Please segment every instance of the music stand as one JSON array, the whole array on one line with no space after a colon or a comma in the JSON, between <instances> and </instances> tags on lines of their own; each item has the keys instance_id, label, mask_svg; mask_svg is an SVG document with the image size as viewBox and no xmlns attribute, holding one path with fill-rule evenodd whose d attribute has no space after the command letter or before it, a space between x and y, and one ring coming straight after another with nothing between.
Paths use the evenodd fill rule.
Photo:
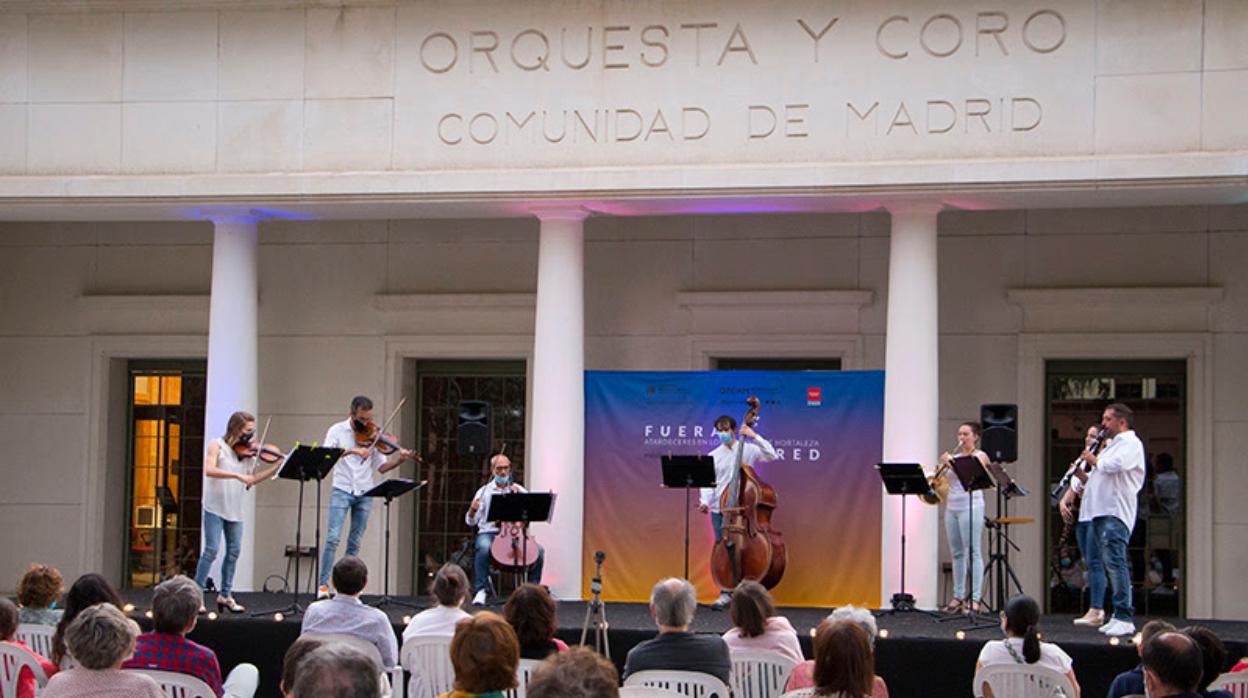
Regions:
<instances>
[{"instance_id":1,"label":"music stand","mask_svg":"<svg viewBox=\"0 0 1248 698\"><path fill-rule=\"evenodd\" d=\"M882 463L875 465L887 493L891 495L900 495L902 499L902 510L900 576L901 591L893 594L890 600L891 611L882 612L891 615L906 612L915 612L934 617L938 616L933 612L917 608L914 596L905 591L906 511L906 496L932 493L929 482L921 465L917 463Z\"/></svg>"},{"instance_id":2,"label":"music stand","mask_svg":"<svg viewBox=\"0 0 1248 698\"><path fill-rule=\"evenodd\" d=\"M996 506L997 518L986 522L992 536L992 553L986 566L985 585L990 578L995 585L996 611L1003 611L1009 595L1009 585L1012 581L1019 594L1023 594L1023 588L1009 560L1009 549L1012 547L1021 553L1021 549L1009 538L1009 526L1013 523L1024 523L1028 521L1011 519L1009 515L1009 502L1011 498L1024 496L1028 493L1014 481L1001 463L991 462L986 466L996 486Z\"/></svg>"},{"instance_id":3,"label":"music stand","mask_svg":"<svg viewBox=\"0 0 1248 698\"><path fill-rule=\"evenodd\" d=\"M383 595L373 605L380 607L390 605L396 605L414 609L423 608L416 604L392 598L388 592L391 530L390 525L390 506L393 499L397 498L410 491L423 487L428 481L418 481L402 478L384 480L366 492L361 496L384 498L385 524L385 542L383 576Z\"/></svg>"},{"instance_id":4,"label":"music stand","mask_svg":"<svg viewBox=\"0 0 1248 698\"><path fill-rule=\"evenodd\" d=\"M341 457L344 452L341 448L298 446L288 454L277 474L279 478L299 481L299 487L296 530L295 550L299 550L301 541L302 509L305 482L315 479L317 483L317 507L316 548L319 554L320 540L320 483ZM267 615L278 613L285 615L297 615L302 613L304 609L298 602L299 592L299 577L300 567L296 560L295 571L295 582L293 586L291 603L284 608L254 612L253 616Z\"/></svg>"},{"instance_id":5,"label":"music stand","mask_svg":"<svg viewBox=\"0 0 1248 698\"><path fill-rule=\"evenodd\" d=\"M684 488L686 496L684 510L685 516L684 545L684 579L689 579L690 511L689 491L693 488L713 488L716 484L716 480L713 457L707 455L689 456L678 456L669 455L661 457L661 462L663 482L662 486L668 488Z\"/></svg>"},{"instance_id":6,"label":"music stand","mask_svg":"<svg viewBox=\"0 0 1248 698\"><path fill-rule=\"evenodd\" d=\"M974 599L973 577L974 557L976 542L973 535L975 517L973 492L993 487L993 480L976 455L961 455L953 458L950 465L963 488L968 493L970 510L967 522L968 556L967 561L967 614L970 624L966 629L971 630L999 627L997 622L978 621L978 615L973 608L978 600Z\"/></svg>"},{"instance_id":7,"label":"music stand","mask_svg":"<svg viewBox=\"0 0 1248 698\"><path fill-rule=\"evenodd\" d=\"M552 517L555 494L550 492L510 492L493 495L490 499L487 521L497 523L519 523L521 527L522 543L521 552L522 560L528 560L528 527L531 522L549 522ZM527 580L530 565L525 564L521 568L522 579Z\"/></svg>"}]
</instances>

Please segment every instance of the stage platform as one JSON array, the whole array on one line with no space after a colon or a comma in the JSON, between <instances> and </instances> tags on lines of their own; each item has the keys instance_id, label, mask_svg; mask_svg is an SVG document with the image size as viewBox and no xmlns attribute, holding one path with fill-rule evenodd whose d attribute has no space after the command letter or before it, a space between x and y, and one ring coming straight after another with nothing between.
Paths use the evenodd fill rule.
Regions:
<instances>
[{"instance_id":1,"label":"stage platform","mask_svg":"<svg viewBox=\"0 0 1248 698\"><path fill-rule=\"evenodd\" d=\"M978 653L984 642L1002 637L997 626L969 631L965 620L938 623L923 615L914 613L879 617L878 624L888 634L876 642L877 673L885 678L892 698L970 697L970 686ZM248 608L248 614L226 615L216 619L202 619L191 638L215 649L225 670L245 660L257 664L261 674L260 696L278 696L281 660L288 646L299 635L299 616L274 620L272 615L253 617L249 613L288 606L292 596L263 593L239 593L235 597ZM1072 626L1069 615L1044 617L1040 626L1045 640L1058 643L1072 656L1084 698L1101 698L1115 675L1137 665L1136 649L1129 641L1114 645L1095 630ZM607 603L606 609L611 657L620 668L629 649L657 633L645 604ZM1248 622L1166 619L1178 626L1197 624L1211 628L1227 643L1230 654L1238 658L1248 654ZM559 637L571 645L579 642L587 605L583 602L562 602L559 609ZM785 608L779 611L797 628L805 654L811 657L810 632L831 609ZM700 608L694 620L694 631L722 633L732 626L727 612ZM122 594L135 608L131 615L147 629L152 622L143 615L150 606L151 591L137 590ZM407 616L419 611L397 606L385 608L400 635ZM402 597L403 601L426 607L430 600ZM486 607L501 614L501 605ZM306 595L299 598L306 607L310 600ZM964 631L964 639L958 639L958 631ZM364 596L366 603L377 597ZM1138 626L1148 619L1137 619Z\"/></svg>"}]
</instances>

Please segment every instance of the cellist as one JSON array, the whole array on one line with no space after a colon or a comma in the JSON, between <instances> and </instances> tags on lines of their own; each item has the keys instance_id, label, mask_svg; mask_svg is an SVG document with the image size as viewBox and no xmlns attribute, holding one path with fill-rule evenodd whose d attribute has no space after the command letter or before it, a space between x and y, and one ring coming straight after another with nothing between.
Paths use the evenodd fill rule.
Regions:
<instances>
[{"instance_id":1,"label":"cellist","mask_svg":"<svg viewBox=\"0 0 1248 698\"><path fill-rule=\"evenodd\" d=\"M474 590L473 605L482 606L487 602L487 588L492 545L499 532L498 524L488 520L490 501L494 495L512 492L527 492L525 488L512 480L511 460L503 453L495 453L488 461L493 477L476 492L465 517L466 524L477 528L474 562ZM540 583L545 551L539 544L537 561L529 567L527 581L536 584Z\"/></svg>"},{"instance_id":2,"label":"cellist","mask_svg":"<svg viewBox=\"0 0 1248 698\"><path fill-rule=\"evenodd\" d=\"M701 488L700 494L699 512L710 513L716 543L723 538L723 517L719 508L722 496L736 475L739 449L744 449L742 461L748 464L775 460L779 457L773 446L747 425L743 425L740 430L741 441L737 439L737 421L729 415L722 415L715 420L714 429L721 444L709 453L715 463L716 486L712 488ZM721 594L713 605L716 609L727 607L731 600L731 590L721 589Z\"/></svg>"}]
</instances>

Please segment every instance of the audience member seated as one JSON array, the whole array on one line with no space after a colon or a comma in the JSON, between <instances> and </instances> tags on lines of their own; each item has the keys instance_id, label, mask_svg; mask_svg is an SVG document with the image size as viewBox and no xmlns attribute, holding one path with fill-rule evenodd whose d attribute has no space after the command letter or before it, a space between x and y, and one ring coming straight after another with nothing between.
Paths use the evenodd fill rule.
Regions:
<instances>
[{"instance_id":1,"label":"audience member seated","mask_svg":"<svg viewBox=\"0 0 1248 698\"><path fill-rule=\"evenodd\" d=\"M63 577L56 568L40 564L36 564L31 566L21 578L17 591L18 602L20 606L20 623L41 625L56 626L63 615L63 610L51 608L63 592Z\"/></svg>"},{"instance_id":2,"label":"audience member seated","mask_svg":"<svg viewBox=\"0 0 1248 698\"><path fill-rule=\"evenodd\" d=\"M1196 689L1201 679L1204 668L1200 649L1196 642L1186 635L1178 632L1165 632L1152 637L1144 646L1142 659L1147 697L1153 698L1197 698Z\"/></svg>"},{"instance_id":3,"label":"audience member seated","mask_svg":"<svg viewBox=\"0 0 1248 698\"><path fill-rule=\"evenodd\" d=\"M815 657L813 679L816 696L836 696L840 698L868 698L872 697L874 678L874 661L869 636L859 625L851 621L825 619L818 628L813 642Z\"/></svg>"},{"instance_id":4,"label":"audience member seated","mask_svg":"<svg viewBox=\"0 0 1248 698\"><path fill-rule=\"evenodd\" d=\"M857 624L867 635L873 654L875 642L879 632L874 615L868 609L855 607L851 604L834 610L824 622L848 621ZM786 686L786 691L815 687L814 675L815 660L806 660L795 667ZM889 698L888 688L882 676L874 675L871 694L873 698Z\"/></svg>"},{"instance_id":5,"label":"audience member seated","mask_svg":"<svg viewBox=\"0 0 1248 698\"><path fill-rule=\"evenodd\" d=\"M471 698L478 697L501 698L502 692L517 687L516 675L519 659L519 644L514 630L503 618L492 612L482 612L457 624L450 648L451 660L454 672L453 690L444 694L439 698Z\"/></svg>"},{"instance_id":6,"label":"audience member seated","mask_svg":"<svg viewBox=\"0 0 1248 698\"><path fill-rule=\"evenodd\" d=\"M557 628L557 604L546 588L535 584L527 583L514 590L504 606L504 617L516 632L520 647L520 658L543 660L551 654L568 651L568 645L554 636Z\"/></svg>"},{"instance_id":7,"label":"audience member seated","mask_svg":"<svg viewBox=\"0 0 1248 698\"><path fill-rule=\"evenodd\" d=\"M299 662L312 651L325 644L320 640L313 637L300 637L288 648L283 658L281 678L279 682L279 690L284 698L292 698L296 679L296 672Z\"/></svg>"},{"instance_id":8,"label":"audience member seated","mask_svg":"<svg viewBox=\"0 0 1248 698\"><path fill-rule=\"evenodd\" d=\"M0 597L0 642L21 648L35 659L48 677L56 673L58 668L54 663L34 652L21 641L14 638L19 624L19 610L8 598ZM16 698L34 698L37 683L33 672L28 667L23 667L18 678ZM6 666L0 670L7 670Z\"/></svg>"},{"instance_id":9,"label":"audience member seated","mask_svg":"<svg viewBox=\"0 0 1248 698\"><path fill-rule=\"evenodd\" d=\"M1224 672L1227 662L1227 652L1224 644L1214 632L1204 626L1189 626L1182 629L1182 633L1194 640L1201 650L1203 668L1202 677L1197 686L1197 693L1206 698L1234 698L1233 694L1225 690L1210 690L1208 686Z\"/></svg>"},{"instance_id":10,"label":"audience member seated","mask_svg":"<svg viewBox=\"0 0 1248 698\"><path fill-rule=\"evenodd\" d=\"M722 636L731 651L761 651L774 652L800 664L804 659L795 630L786 617L776 615L774 603L768 591L759 583L747 580L740 583L733 592L730 604L730 616L734 626Z\"/></svg>"},{"instance_id":11,"label":"audience member seated","mask_svg":"<svg viewBox=\"0 0 1248 698\"><path fill-rule=\"evenodd\" d=\"M63 668L69 656L66 641L66 633L69 626L84 609L103 603L109 603L121 611L122 603L119 595L109 582L99 574L89 573L83 575L76 580L66 595L62 618L58 623L52 641L52 661Z\"/></svg>"},{"instance_id":12,"label":"audience member seated","mask_svg":"<svg viewBox=\"0 0 1248 698\"><path fill-rule=\"evenodd\" d=\"M347 556L338 561L332 568L332 581L337 593L333 598L315 602L308 607L302 622L302 633L338 633L352 635L368 641L377 646L385 669L398 665L398 646L393 628L386 614L378 609L364 605L359 597L367 583L367 567L359 557Z\"/></svg>"},{"instance_id":13,"label":"audience member seated","mask_svg":"<svg viewBox=\"0 0 1248 698\"><path fill-rule=\"evenodd\" d=\"M726 684L730 682L731 666L729 648L721 636L696 634L689 631L696 608L696 591L686 579L668 578L660 581L652 588L649 610L658 627L659 635L635 646L627 655L624 671L624 679L637 672L651 670L679 670L700 672L712 675Z\"/></svg>"},{"instance_id":14,"label":"audience member seated","mask_svg":"<svg viewBox=\"0 0 1248 698\"><path fill-rule=\"evenodd\" d=\"M160 670L190 675L206 683L218 697L247 698L253 697L259 685L259 671L254 665L245 663L237 665L223 682L220 665L213 650L185 638L195 628L198 618L198 610L203 604L202 592L194 580L184 575L178 575L156 586L152 599L154 631L138 636L133 657L125 663L123 668Z\"/></svg>"},{"instance_id":15,"label":"audience member seated","mask_svg":"<svg viewBox=\"0 0 1248 698\"><path fill-rule=\"evenodd\" d=\"M438 604L413 616L402 634L403 642L416 637L453 637L456 623L472 616L461 608L467 598L470 588L465 572L458 564L446 563L439 569L430 585L430 593Z\"/></svg>"},{"instance_id":16,"label":"audience member seated","mask_svg":"<svg viewBox=\"0 0 1248 698\"><path fill-rule=\"evenodd\" d=\"M1145 694L1143 667L1142 663L1131 670L1119 674L1111 684L1107 694L1107 698L1122 698L1128 696ZM1137 646L1137 653L1142 659L1144 646L1153 637L1165 632L1173 632L1177 629L1170 623L1159 620L1152 620L1145 624L1140 631L1140 640Z\"/></svg>"},{"instance_id":17,"label":"audience member seated","mask_svg":"<svg viewBox=\"0 0 1248 698\"><path fill-rule=\"evenodd\" d=\"M541 663L530 676L526 691L527 698L619 698L618 672L612 663L597 653L585 647L575 647L566 652L556 654Z\"/></svg>"},{"instance_id":18,"label":"audience member seated","mask_svg":"<svg viewBox=\"0 0 1248 698\"><path fill-rule=\"evenodd\" d=\"M65 631L65 642L78 666L58 673L50 679L41 698L165 698L160 686L151 678L141 673L121 670L122 664L132 656L139 627L112 604L103 603L81 610Z\"/></svg>"},{"instance_id":19,"label":"audience member seated","mask_svg":"<svg viewBox=\"0 0 1248 698\"><path fill-rule=\"evenodd\" d=\"M376 670L375 661L365 655L359 650L344 643L327 642L309 651L296 665L293 692L294 698L378 698L381 690L380 676Z\"/></svg>"},{"instance_id":20,"label":"audience member seated","mask_svg":"<svg viewBox=\"0 0 1248 698\"><path fill-rule=\"evenodd\" d=\"M987 642L981 650L976 666L976 671L983 667L1005 664L1027 664L1046 668L1068 677L1074 686L1077 695L1066 698L1077 698L1080 688L1072 667L1072 661L1068 654L1055 644L1040 641L1038 627L1040 612L1037 602L1028 595L1018 595L1007 601L1002 627L1006 639ZM993 698L990 687L984 686L985 698Z\"/></svg>"}]
</instances>

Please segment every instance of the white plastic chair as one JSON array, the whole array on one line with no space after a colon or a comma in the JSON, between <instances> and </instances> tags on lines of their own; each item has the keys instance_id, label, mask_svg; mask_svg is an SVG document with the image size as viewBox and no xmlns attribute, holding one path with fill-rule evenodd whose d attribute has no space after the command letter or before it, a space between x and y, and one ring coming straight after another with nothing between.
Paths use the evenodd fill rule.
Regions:
<instances>
[{"instance_id":1,"label":"white plastic chair","mask_svg":"<svg viewBox=\"0 0 1248 698\"><path fill-rule=\"evenodd\" d=\"M797 663L789 658L774 652L760 651L735 651L731 653L732 670L730 687L735 698L777 698L783 693L790 674Z\"/></svg>"},{"instance_id":2,"label":"white plastic chair","mask_svg":"<svg viewBox=\"0 0 1248 698\"><path fill-rule=\"evenodd\" d=\"M19 624L16 633L16 639L22 641L33 651L43 657L50 660L52 653L52 639L55 633L55 627L39 624Z\"/></svg>"},{"instance_id":3,"label":"white plastic chair","mask_svg":"<svg viewBox=\"0 0 1248 698\"><path fill-rule=\"evenodd\" d=\"M666 689L646 686L624 686L619 689L619 698L683 698L684 694L674 691Z\"/></svg>"},{"instance_id":4,"label":"white plastic chair","mask_svg":"<svg viewBox=\"0 0 1248 698\"><path fill-rule=\"evenodd\" d=\"M454 672L450 657L450 647L451 637L444 636L415 637L404 642L400 654L400 663L402 668L413 674L408 688L408 698L434 698L451 690L454 679Z\"/></svg>"},{"instance_id":5,"label":"white plastic chair","mask_svg":"<svg viewBox=\"0 0 1248 698\"><path fill-rule=\"evenodd\" d=\"M974 677L972 689L975 698L983 698L984 694L983 687L985 683L991 687L993 695L1002 698L1073 698L1076 694L1074 686L1068 677L1043 667L1020 664L1001 664L981 668Z\"/></svg>"},{"instance_id":6,"label":"white plastic chair","mask_svg":"<svg viewBox=\"0 0 1248 698\"><path fill-rule=\"evenodd\" d=\"M22 648L12 644L0 643L0 698L16 698L18 682L22 668L26 667L31 669L38 688L45 687L49 679L40 665L31 654Z\"/></svg>"},{"instance_id":7,"label":"white plastic chair","mask_svg":"<svg viewBox=\"0 0 1248 698\"><path fill-rule=\"evenodd\" d=\"M521 658L519 661L516 674L517 680L517 688L506 691L505 694L508 698L525 698L527 685L533 672L542 660L528 659Z\"/></svg>"},{"instance_id":8,"label":"white plastic chair","mask_svg":"<svg viewBox=\"0 0 1248 698\"><path fill-rule=\"evenodd\" d=\"M196 677L181 673L157 670L141 669L127 669L126 671L147 675L157 682L168 698L216 698L215 692L209 685Z\"/></svg>"},{"instance_id":9,"label":"white plastic chair","mask_svg":"<svg viewBox=\"0 0 1248 698\"><path fill-rule=\"evenodd\" d=\"M1248 698L1248 671L1241 671L1232 673L1228 672L1221 675L1210 684L1209 689L1211 690L1218 689L1228 691L1236 698Z\"/></svg>"},{"instance_id":10,"label":"white plastic chair","mask_svg":"<svg viewBox=\"0 0 1248 698\"><path fill-rule=\"evenodd\" d=\"M812 688L801 688L781 694L780 698L809 698L814 696L816 689Z\"/></svg>"},{"instance_id":11,"label":"white plastic chair","mask_svg":"<svg viewBox=\"0 0 1248 698\"><path fill-rule=\"evenodd\" d=\"M625 686L645 686L662 688L672 690L690 698L729 698L730 694L727 686L717 678L708 674L698 672L671 670L648 670L632 673L625 682Z\"/></svg>"},{"instance_id":12,"label":"white plastic chair","mask_svg":"<svg viewBox=\"0 0 1248 698\"><path fill-rule=\"evenodd\" d=\"M353 635L342 633L306 633L305 636L317 639L323 642L337 642L351 646L363 653L379 667L381 679L381 695L393 698L404 698L404 679L402 666L385 667L382 660L379 649L371 642Z\"/></svg>"}]
</instances>

